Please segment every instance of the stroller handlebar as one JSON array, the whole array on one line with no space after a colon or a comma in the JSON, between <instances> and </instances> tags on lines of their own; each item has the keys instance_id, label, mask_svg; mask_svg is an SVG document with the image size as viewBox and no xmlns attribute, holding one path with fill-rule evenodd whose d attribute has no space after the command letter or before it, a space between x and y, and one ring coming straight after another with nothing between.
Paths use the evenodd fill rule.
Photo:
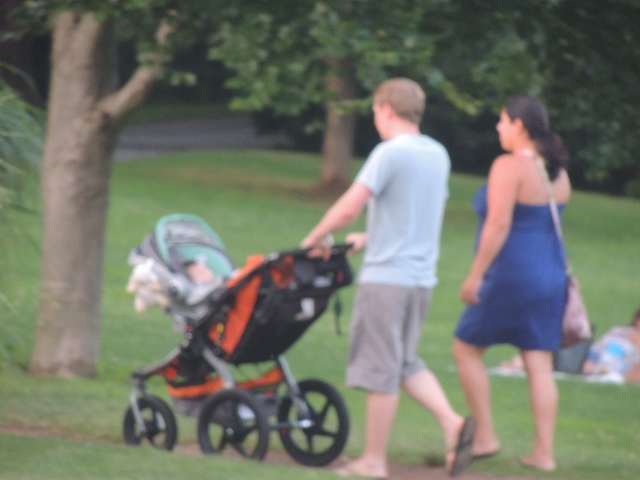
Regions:
<instances>
[{"instance_id":1,"label":"stroller handlebar","mask_svg":"<svg viewBox=\"0 0 640 480\"><path fill-rule=\"evenodd\" d=\"M270 260L275 260L286 256L301 257L306 257L312 251L312 246L307 248L299 248L293 249L274 252L266 256ZM348 251L353 247L353 243L343 243L341 244L335 244L331 246L331 255L340 254L344 254Z\"/></svg>"}]
</instances>

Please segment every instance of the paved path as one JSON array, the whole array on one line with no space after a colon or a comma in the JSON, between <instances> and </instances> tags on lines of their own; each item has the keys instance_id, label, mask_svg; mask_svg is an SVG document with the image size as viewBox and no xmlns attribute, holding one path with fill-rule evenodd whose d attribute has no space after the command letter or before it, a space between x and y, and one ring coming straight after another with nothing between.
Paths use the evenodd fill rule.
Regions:
<instances>
[{"instance_id":1,"label":"paved path","mask_svg":"<svg viewBox=\"0 0 640 480\"><path fill-rule=\"evenodd\" d=\"M256 133L250 114L231 114L226 116L217 118L168 121L136 125L126 127L122 133L114 155L115 160L128 160L143 156L150 156L194 149L272 148L285 147L292 143L285 135L279 134L260 135Z\"/></svg>"}]
</instances>

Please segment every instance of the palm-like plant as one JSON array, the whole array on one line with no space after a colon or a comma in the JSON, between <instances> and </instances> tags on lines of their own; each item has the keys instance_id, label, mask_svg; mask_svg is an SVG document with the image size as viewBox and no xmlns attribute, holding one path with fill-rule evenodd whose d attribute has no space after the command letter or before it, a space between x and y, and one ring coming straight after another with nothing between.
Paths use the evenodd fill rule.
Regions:
<instances>
[{"instance_id":1,"label":"palm-like plant","mask_svg":"<svg viewBox=\"0 0 640 480\"><path fill-rule=\"evenodd\" d=\"M28 210L22 192L26 176L38 162L42 153L43 139L43 115L41 111L22 100L17 93L0 80L0 272L5 269L3 264L6 257L2 252L14 239L13 235L19 235L20 229L12 228L7 213L11 210ZM0 365L10 356L11 346L20 342L10 327L10 322L0 322ZM2 316L4 320L11 315L11 304L4 294L0 283L0 307L4 312Z\"/></svg>"},{"instance_id":2,"label":"palm-like plant","mask_svg":"<svg viewBox=\"0 0 640 480\"><path fill-rule=\"evenodd\" d=\"M42 113L34 107L23 101L17 93L0 80L0 219L4 218L6 209L22 209L24 205L21 194L24 174L38 162L42 153L43 131Z\"/></svg>"}]
</instances>

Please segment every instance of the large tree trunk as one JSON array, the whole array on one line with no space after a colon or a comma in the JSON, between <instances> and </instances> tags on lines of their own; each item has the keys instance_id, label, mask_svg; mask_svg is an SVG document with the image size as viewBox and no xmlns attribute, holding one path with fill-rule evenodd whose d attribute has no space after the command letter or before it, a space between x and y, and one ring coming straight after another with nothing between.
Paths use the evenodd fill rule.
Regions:
<instances>
[{"instance_id":1,"label":"large tree trunk","mask_svg":"<svg viewBox=\"0 0 640 480\"><path fill-rule=\"evenodd\" d=\"M100 305L104 238L112 157L124 115L141 101L155 77L153 69L142 69L116 93L115 37L112 24L108 21L98 21L90 14L81 16L70 11L57 17L53 30L52 69L48 109L47 130L41 170L41 191L43 206L42 273L40 307L30 371L33 375L63 377L94 376L99 355L100 329Z\"/></svg>"},{"instance_id":2,"label":"large tree trunk","mask_svg":"<svg viewBox=\"0 0 640 480\"><path fill-rule=\"evenodd\" d=\"M327 76L327 90L332 97L327 103L326 122L322 148L321 169L321 187L327 190L334 190L341 191L351 183L350 161L353 155L355 136L356 114L345 110L345 103L356 98L357 93L355 77L352 62L347 58L337 59L329 57L326 61L329 68Z\"/></svg>"}]
</instances>

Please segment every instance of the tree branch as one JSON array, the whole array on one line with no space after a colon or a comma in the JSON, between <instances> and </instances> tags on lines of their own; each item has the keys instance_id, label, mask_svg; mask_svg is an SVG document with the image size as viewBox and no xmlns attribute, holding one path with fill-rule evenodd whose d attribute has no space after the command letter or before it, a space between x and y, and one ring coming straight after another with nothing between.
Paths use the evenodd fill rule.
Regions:
<instances>
[{"instance_id":1,"label":"tree branch","mask_svg":"<svg viewBox=\"0 0 640 480\"><path fill-rule=\"evenodd\" d=\"M119 122L130 112L142 103L153 85L166 65L167 61L166 56L159 53L153 53L145 56L143 64L139 66L129 80L118 90L98 103L98 107L110 116L114 121ZM161 47L166 46L168 37L174 29L172 24L168 18L161 22L155 35L157 43ZM172 12L168 15L175 18L175 12Z\"/></svg>"}]
</instances>

